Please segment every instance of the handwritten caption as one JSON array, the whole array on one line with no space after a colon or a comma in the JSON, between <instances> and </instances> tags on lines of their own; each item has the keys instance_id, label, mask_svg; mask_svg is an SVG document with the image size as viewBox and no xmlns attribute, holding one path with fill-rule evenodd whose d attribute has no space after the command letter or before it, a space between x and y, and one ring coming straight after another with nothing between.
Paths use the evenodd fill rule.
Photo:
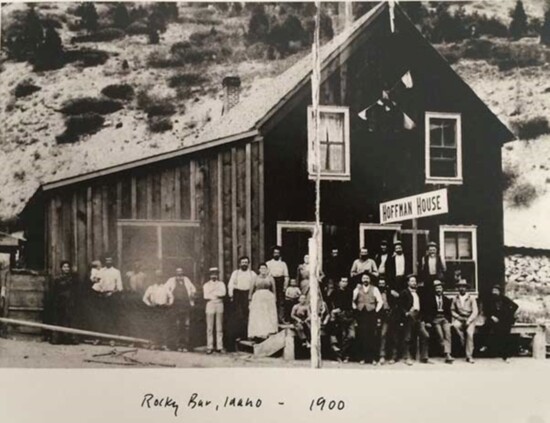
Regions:
<instances>
[{"instance_id":1,"label":"handwritten caption","mask_svg":"<svg viewBox=\"0 0 550 423\"><path fill-rule=\"evenodd\" d=\"M146 409L163 409L172 413L174 417L178 417L184 410L196 410L209 409L217 411L221 411L225 409L260 409L270 403L258 397L244 397L226 396L217 401L195 393L190 394L187 398L181 401L169 396L158 396L152 393L146 393L141 400L141 408ZM340 399L329 399L322 397L316 397L304 403L304 408L311 412L317 411L322 412L341 411L345 409L346 405L345 401ZM286 405L285 401L274 401L275 405L283 407Z\"/></svg>"}]
</instances>

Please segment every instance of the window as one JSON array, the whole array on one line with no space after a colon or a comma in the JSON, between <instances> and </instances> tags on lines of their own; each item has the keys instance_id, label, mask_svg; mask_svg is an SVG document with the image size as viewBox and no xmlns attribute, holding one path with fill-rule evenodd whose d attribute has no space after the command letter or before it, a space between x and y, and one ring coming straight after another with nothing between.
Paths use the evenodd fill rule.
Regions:
<instances>
[{"instance_id":1,"label":"window","mask_svg":"<svg viewBox=\"0 0 550 423\"><path fill-rule=\"evenodd\" d=\"M291 278L295 278L298 265L303 263L304 256L308 254L309 240L313 235L315 227L315 222L306 222L285 221L281 222L277 222L277 244L281 246L283 250L282 253L283 259L287 264ZM322 238L321 240L320 259L322 264ZM322 225L321 230L322 233Z\"/></svg>"},{"instance_id":2,"label":"window","mask_svg":"<svg viewBox=\"0 0 550 423\"><path fill-rule=\"evenodd\" d=\"M470 286L470 290L477 292L477 234L475 226L440 226L440 244L442 247L442 256L446 263L448 273L445 282L445 289L453 291L456 290L456 283L462 278L466 279Z\"/></svg>"},{"instance_id":3,"label":"window","mask_svg":"<svg viewBox=\"0 0 550 423\"><path fill-rule=\"evenodd\" d=\"M320 138L320 146L321 178L328 180L350 180L350 149L349 126L349 110L347 107L335 106L319 106L320 118L320 126L319 130ZM316 172L316 166L314 142L315 135L312 106L308 110L308 168L310 179L315 178Z\"/></svg>"},{"instance_id":4,"label":"window","mask_svg":"<svg viewBox=\"0 0 550 423\"><path fill-rule=\"evenodd\" d=\"M426 130L425 151L426 183L435 183L462 184L462 160L461 115L454 113L443 113L427 112L425 123Z\"/></svg>"},{"instance_id":5,"label":"window","mask_svg":"<svg viewBox=\"0 0 550 423\"><path fill-rule=\"evenodd\" d=\"M136 261L140 262L144 272L151 277L158 271L162 272L162 277L165 279L173 275L175 268L179 266L183 267L185 273L194 283L196 279L197 245L196 244L199 226L198 222L191 221L183 222L132 220L118 220L118 240L120 265L123 274L132 269Z\"/></svg>"}]
</instances>

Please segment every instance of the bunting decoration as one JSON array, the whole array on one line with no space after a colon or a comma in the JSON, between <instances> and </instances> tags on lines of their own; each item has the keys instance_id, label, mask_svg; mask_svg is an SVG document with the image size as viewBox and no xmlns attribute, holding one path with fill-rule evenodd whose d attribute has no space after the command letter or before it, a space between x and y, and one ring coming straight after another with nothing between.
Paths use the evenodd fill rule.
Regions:
<instances>
[{"instance_id":1,"label":"bunting decoration","mask_svg":"<svg viewBox=\"0 0 550 423\"><path fill-rule=\"evenodd\" d=\"M359 118L365 121L369 121L369 110L372 114L372 108L380 109L373 114L378 116L380 119L380 112L388 114L395 114L396 112L400 112L402 116L403 129L411 130L415 128L416 124L410 116L398 108L396 101L389 97L396 91L396 89L402 85L406 90L411 89L414 85L412 76L410 71L407 71L390 90L383 90L378 100L358 113ZM385 120L391 120L391 118Z\"/></svg>"}]
</instances>

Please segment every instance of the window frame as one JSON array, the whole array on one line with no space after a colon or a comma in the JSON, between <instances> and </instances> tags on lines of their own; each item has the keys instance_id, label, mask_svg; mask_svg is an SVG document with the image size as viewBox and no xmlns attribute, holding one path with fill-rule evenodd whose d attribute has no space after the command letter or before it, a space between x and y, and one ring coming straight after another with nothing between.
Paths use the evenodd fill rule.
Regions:
<instances>
[{"instance_id":1,"label":"window frame","mask_svg":"<svg viewBox=\"0 0 550 423\"><path fill-rule=\"evenodd\" d=\"M393 239L393 243L399 239L398 235L403 232L402 224L398 223L382 224L372 223L359 223L359 250L365 246L365 242L366 238L364 233L366 229L367 230L395 231Z\"/></svg>"},{"instance_id":2,"label":"window frame","mask_svg":"<svg viewBox=\"0 0 550 423\"><path fill-rule=\"evenodd\" d=\"M472 285L472 289L468 292L478 295L479 291L479 266L477 246L477 225L441 225L439 228L439 234L440 258L446 263L450 262L446 259L445 252L445 232L455 232L470 233L472 241L471 250L472 248L472 260L449 260L452 262L468 262L473 261L475 265L475 283L472 284L472 281L467 281ZM446 293L456 293L459 291L453 290L451 291L446 291Z\"/></svg>"},{"instance_id":3,"label":"window frame","mask_svg":"<svg viewBox=\"0 0 550 423\"><path fill-rule=\"evenodd\" d=\"M282 244L282 235L284 229L292 229L306 231L311 231L313 235L315 228L315 222L303 221L277 221L276 225L277 239L277 245L278 245L284 248ZM323 224L324 223L320 222L321 233L320 234L320 251L318 251L320 262L323 263Z\"/></svg>"},{"instance_id":4,"label":"window frame","mask_svg":"<svg viewBox=\"0 0 550 423\"><path fill-rule=\"evenodd\" d=\"M344 147L345 151L344 164L344 172L328 172L320 171L320 177L322 180L349 181L351 178L351 162L350 139L350 118L349 107L345 106L327 105L319 105L319 112L321 116L324 113L333 113L342 114L344 119ZM316 180L316 173L314 170L314 165L310 159L312 156L311 151L313 148L313 140L309 129L313 122L313 117L312 115L313 107L308 105L307 112L307 123L308 145L307 154L308 170L308 175L310 180Z\"/></svg>"},{"instance_id":5,"label":"window frame","mask_svg":"<svg viewBox=\"0 0 550 423\"><path fill-rule=\"evenodd\" d=\"M463 171L462 142L462 117L461 113L441 112L435 112L427 111L425 114L425 172L426 184L448 184L459 185L463 184ZM456 128L455 132L456 138L457 160L457 176L453 177L440 177L431 175L431 168L430 161L431 157L430 152L431 147L430 140L430 121L432 118L437 119L453 119L456 123Z\"/></svg>"}]
</instances>

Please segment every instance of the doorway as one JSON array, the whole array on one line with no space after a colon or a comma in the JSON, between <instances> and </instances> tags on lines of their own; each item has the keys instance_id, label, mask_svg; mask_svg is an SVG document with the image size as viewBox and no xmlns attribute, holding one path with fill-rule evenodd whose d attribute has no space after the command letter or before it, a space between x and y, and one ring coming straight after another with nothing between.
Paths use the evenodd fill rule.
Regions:
<instances>
[{"instance_id":1,"label":"doorway","mask_svg":"<svg viewBox=\"0 0 550 423\"><path fill-rule=\"evenodd\" d=\"M359 249L364 247L368 249L370 257L373 258L380 252L380 244L384 239L388 244L388 251L392 251L393 242L398 239L398 235L401 229L401 225L397 224L383 225L379 224L361 223L360 228L359 240L360 240Z\"/></svg>"},{"instance_id":2,"label":"doorway","mask_svg":"<svg viewBox=\"0 0 550 423\"><path fill-rule=\"evenodd\" d=\"M288 266L290 278L296 278L297 266L302 263L304 255L308 254L308 243L313 234L315 226L315 222L277 222L277 244L281 246L283 250L282 253L283 259ZM322 238L321 240L320 258L322 263ZM321 225L321 235L323 233Z\"/></svg>"}]
</instances>

